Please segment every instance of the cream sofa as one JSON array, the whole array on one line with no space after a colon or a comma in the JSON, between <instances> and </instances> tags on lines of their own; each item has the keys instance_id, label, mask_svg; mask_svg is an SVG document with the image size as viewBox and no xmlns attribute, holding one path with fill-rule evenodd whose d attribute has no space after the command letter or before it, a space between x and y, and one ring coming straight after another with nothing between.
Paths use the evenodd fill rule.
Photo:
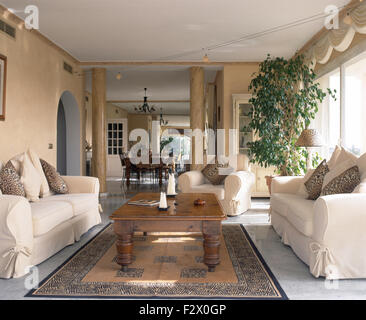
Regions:
<instances>
[{"instance_id":1,"label":"cream sofa","mask_svg":"<svg viewBox=\"0 0 366 320\"><path fill-rule=\"evenodd\" d=\"M231 174L226 177L223 185L212 185L204 176L201 171L197 170L187 172L181 175L178 179L178 189L184 193L212 193L216 194L227 216L237 216L247 211L251 206L251 192L255 182L255 175L251 172L247 160L245 164L241 166L247 169L246 171L238 171Z\"/></svg>"},{"instance_id":2,"label":"cream sofa","mask_svg":"<svg viewBox=\"0 0 366 320\"><path fill-rule=\"evenodd\" d=\"M82 234L101 222L99 210L99 179L90 177L77 177L65 176L63 178L69 189L69 194L61 195L54 195L42 198L37 202L31 203L24 197L0 195L0 278L21 277L27 273L27 267L41 263L65 247L74 243L79 240Z\"/></svg>"},{"instance_id":3,"label":"cream sofa","mask_svg":"<svg viewBox=\"0 0 366 320\"><path fill-rule=\"evenodd\" d=\"M297 192L304 181L304 177L277 177L272 180L271 209L271 220L273 228L281 236L283 243L290 246L298 257L309 266L311 273L316 277L323 276L329 279L366 278L366 195L365 191L366 177L366 154L359 166L361 174L361 184L355 193L347 194L342 194L322 196L315 201L309 200Z\"/></svg>"}]
</instances>

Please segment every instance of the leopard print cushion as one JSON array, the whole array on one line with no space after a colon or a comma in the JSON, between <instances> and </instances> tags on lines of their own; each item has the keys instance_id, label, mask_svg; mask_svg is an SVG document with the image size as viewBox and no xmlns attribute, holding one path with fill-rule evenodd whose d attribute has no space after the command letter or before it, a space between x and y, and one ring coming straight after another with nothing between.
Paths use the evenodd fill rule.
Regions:
<instances>
[{"instance_id":1,"label":"leopard print cushion","mask_svg":"<svg viewBox=\"0 0 366 320\"><path fill-rule=\"evenodd\" d=\"M228 175L220 175L219 172L219 168L227 168L228 166L229 165L213 164L209 164L205 166L205 167L202 171L202 173L205 177L207 179L214 185L218 185L222 184L227 176Z\"/></svg>"},{"instance_id":2,"label":"leopard print cushion","mask_svg":"<svg viewBox=\"0 0 366 320\"><path fill-rule=\"evenodd\" d=\"M327 184L323 189L321 195L329 195L347 193L352 193L354 190L361 182L360 174L358 166L353 166L342 173Z\"/></svg>"},{"instance_id":3,"label":"leopard print cushion","mask_svg":"<svg viewBox=\"0 0 366 320\"><path fill-rule=\"evenodd\" d=\"M12 163L10 161L1 169L0 174L0 188L1 190L4 195L12 195L26 197L26 195L24 187L22 183L21 184L21 179Z\"/></svg>"},{"instance_id":4,"label":"leopard print cushion","mask_svg":"<svg viewBox=\"0 0 366 320\"><path fill-rule=\"evenodd\" d=\"M68 192L68 187L65 182L60 175L52 165L41 159L40 158L41 165L49 185L50 189L54 192L58 194L67 194Z\"/></svg>"},{"instance_id":5,"label":"leopard print cushion","mask_svg":"<svg viewBox=\"0 0 366 320\"><path fill-rule=\"evenodd\" d=\"M323 181L325 176L329 171L328 164L327 166L326 160L323 160L315 170L314 172L308 180L304 183L309 196L308 199L313 200L314 200L318 199L321 194L322 190Z\"/></svg>"}]
</instances>

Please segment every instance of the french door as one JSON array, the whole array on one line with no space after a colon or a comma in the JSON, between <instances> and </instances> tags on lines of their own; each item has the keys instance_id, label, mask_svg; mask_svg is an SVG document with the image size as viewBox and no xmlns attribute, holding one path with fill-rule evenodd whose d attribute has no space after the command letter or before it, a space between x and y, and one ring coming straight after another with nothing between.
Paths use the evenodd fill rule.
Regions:
<instances>
[{"instance_id":1,"label":"french door","mask_svg":"<svg viewBox=\"0 0 366 320\"><path fill-rule=\"evenodd\" d=\"M119 154L127 152L128 138L128 126L127 119L118 119L114 120L107 120L107 131L106 135L107 143L107 177L122 177L122 171Z\"/></svg>"}]
</instances>

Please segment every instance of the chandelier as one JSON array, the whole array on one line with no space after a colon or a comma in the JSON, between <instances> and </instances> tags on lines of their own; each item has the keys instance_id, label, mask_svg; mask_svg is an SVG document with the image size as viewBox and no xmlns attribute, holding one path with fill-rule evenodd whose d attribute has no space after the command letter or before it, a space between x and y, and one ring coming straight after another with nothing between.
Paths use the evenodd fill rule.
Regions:
<instances>
[{"instance_id":1,"label":"chandelier","mask_svg":"<svg viewBox=\"0 0 366 320\"><path fill-rule=\"evenodd\" d=\"M145 91L144 102L142 106L135 107L135 111L142 113L151 113L155 111L155 110L154 106L150 107L147 100L147 88L144 88Z\"/></svg>"},{"instance_id":2,"label":"chandelier","mask_svg":"<svg viewBox=\"0 0 366 320\"><path fill-rule=\"evenodd\" d=\"M163 112L162 114L163 109L161 108L160 107L161 112L160 113L160 126L164 126L168 125L168 121L163 119Z\"/></svg>"}]
</instances>

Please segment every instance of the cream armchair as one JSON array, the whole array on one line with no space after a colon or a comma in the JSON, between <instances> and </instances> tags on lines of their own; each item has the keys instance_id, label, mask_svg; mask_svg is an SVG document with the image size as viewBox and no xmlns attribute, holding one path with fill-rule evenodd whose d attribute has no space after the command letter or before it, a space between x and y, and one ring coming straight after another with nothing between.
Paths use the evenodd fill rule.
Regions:
<instances>
[{"instance_id":1,"label":"cream armchair","mask_svg":"<svg viewBox=\"0 0 366 320\"><path fill-rule=\"evenodd\" d=\"M216 194L227 216L237 216L247 211L251 206L251 191L255 182L255 175L249 171L238 171L227 176L223 185L212 185L204 176L201 171L196 170L187 172L181 175L178 180L178 189L184 193L212 193Z\"/></svg>"}]
</instances>

